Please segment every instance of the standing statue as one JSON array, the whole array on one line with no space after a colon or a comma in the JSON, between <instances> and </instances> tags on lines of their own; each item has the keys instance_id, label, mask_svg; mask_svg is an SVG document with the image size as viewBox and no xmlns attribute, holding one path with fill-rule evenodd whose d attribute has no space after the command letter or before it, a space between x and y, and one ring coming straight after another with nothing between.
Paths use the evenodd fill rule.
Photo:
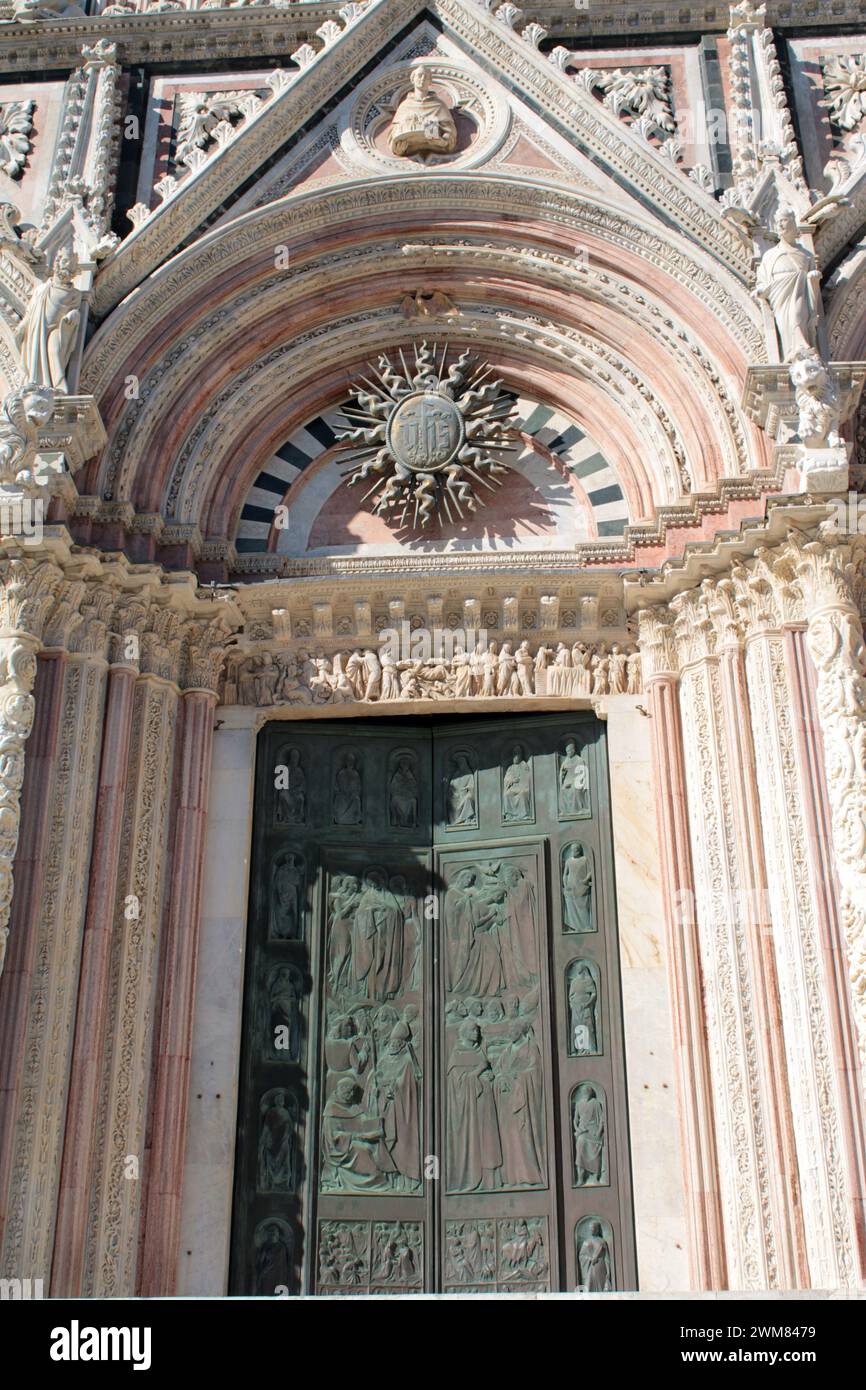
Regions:
<instances>
[{"instance_id":1,"label":"standing statue","mask_svg":"<svg viewBox=\"0 0 866 1390\"><path fill-rule=\"evenodd\" d=\"M390 147L393 154L400 157L432 153L449 154L456 148L457 132L453 117L444 102L431 91L431 76L429 68L420 64L413 67L411 75L412 89L398 103L388 136Z\"/></svg>"},{"instance_id":2,"label":"standing statue","mask_svg":"<svg viewBox=\"0 0 866 1390\"><path fill-rule=\"evenodd\" d=\"M83 295L75 286L76 263L71 253L63 248L55 256L51 277L34 289L25 314L16 331L16 343L21 355L23 377L27 382L64 391L68 390L65 372L74 346L80 320L80 306Z\"/></svg>"},{"instance_id":3,"label":"standing statue","mask_svg":"<svg viewBox=\"0 0 866 1390\"><path fill-rule=\"evenodd\" d=\"M815 256L797 241L797 218L791 207L780 207L774 220L774 228L780 240L762 256L758 269L754 295L766 302L772 311L781 346L782 360L787 363L800 353L814 353L818 348L818 326L821 310L820 277Z\"/></svg>"}]
</instances>

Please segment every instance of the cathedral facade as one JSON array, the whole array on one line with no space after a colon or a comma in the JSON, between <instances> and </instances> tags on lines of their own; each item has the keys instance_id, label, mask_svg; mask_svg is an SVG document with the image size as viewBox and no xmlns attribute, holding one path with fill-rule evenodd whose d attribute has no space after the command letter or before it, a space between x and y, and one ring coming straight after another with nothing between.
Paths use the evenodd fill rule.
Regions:
<instances>
[{"instance_id":1,"label":"cathedral facade","mask_svg":"<svg viewBox=\"0 0 866 1390\"><path fill-rule=\"evenodd\" d=\"M93 1296L860 1290L866 1281L866 524L861 523L866 429L866 32L858 3L683 4L340 0L0 0L0 1279L41 1279L52 1294Z\"/></svg>"}]
</instances>

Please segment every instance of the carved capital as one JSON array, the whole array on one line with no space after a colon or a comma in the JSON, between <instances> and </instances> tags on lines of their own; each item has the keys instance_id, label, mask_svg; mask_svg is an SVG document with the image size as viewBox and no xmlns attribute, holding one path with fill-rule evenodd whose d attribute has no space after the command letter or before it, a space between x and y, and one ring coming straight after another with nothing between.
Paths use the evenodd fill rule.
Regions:
<instances>
[{"instance_id":1,"label":"carved capital","mask_svg":"<svg viewBox=\"0 0 866 1390\"><path fill-rule=\"evenodd\" d=\"M643 679L645 686L651 679L679 674L679 663L673 629L673 615L666 606L660 605L640 610L638 614L638 638L642 663Z\"/></svg>"},{"instance_id":2,"label":"carved capital","mask_svg":"<svg viewBox=\"0 0 866 1390\"><path fill-rule=\"evenodd\" d=\"M220 615L212 621L190 623L186 633L184 670L181 684L184 690L198 689L207 691L217 695L231 639L231 632Z\"/></svg>"}]
</instances>

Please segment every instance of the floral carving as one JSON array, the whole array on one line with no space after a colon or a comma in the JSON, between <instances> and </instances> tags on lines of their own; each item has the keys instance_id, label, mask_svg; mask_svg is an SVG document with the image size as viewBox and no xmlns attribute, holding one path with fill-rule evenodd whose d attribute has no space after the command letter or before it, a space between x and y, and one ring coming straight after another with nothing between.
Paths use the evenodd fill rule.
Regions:
<instances>
[{"instance_id":1,"label":"floral carving","mask_svg":"<svg viewBox=\"0 0 866 1390\"><path fill-rule=\"evenodd\" d=\"M616 116L624 118L647 140L658 139L665 143L676 134L676 123L673 111L669 70L662 65L657 67L616 69L584 69L576 77L589 92L599 91L603 94L602 101Z\"/></svg>"},{"instance_id":2,"label":"floral carving","mask_svg":"<svg viewBox=\"0 0 866 1390\"><path fill-rule=\"evenodd\" d=\"M844 132L854 132L866 117L866 53L833 55L822 63L823 83L827 100L823 103L828 109L831 122Z\"/></svg>"},{"instance_id":3,"label":"floral carving","mask_svg":"<svg viewBox=\"0 0 866 1390\"><path fill-rule=\"evenodd\" d=\"M20 178L28 155L31 150L32 117L34 106L33 99L0 104L0 168L12 178Z\"/></svg>"}]
</instances>

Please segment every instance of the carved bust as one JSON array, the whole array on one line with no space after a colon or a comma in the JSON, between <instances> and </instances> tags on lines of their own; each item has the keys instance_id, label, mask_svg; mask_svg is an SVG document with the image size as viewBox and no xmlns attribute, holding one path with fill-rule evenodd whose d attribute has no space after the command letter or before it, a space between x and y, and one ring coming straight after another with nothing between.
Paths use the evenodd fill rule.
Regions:
<instances>
[{"instance_id":1,"label":"carved bust","mask_svg":"<svg viewBox=\"0 0 866 1390\"><path fill-rule=\"evenodd\" d=\"M392 154L402 157L431 153L446 154L454 151L457 139L456 127L452 115L442 100L431 91L431 80L429 68L418 64L411 72L412 88L397 105L388 137Z\"/></svg>"}]
</instances>

